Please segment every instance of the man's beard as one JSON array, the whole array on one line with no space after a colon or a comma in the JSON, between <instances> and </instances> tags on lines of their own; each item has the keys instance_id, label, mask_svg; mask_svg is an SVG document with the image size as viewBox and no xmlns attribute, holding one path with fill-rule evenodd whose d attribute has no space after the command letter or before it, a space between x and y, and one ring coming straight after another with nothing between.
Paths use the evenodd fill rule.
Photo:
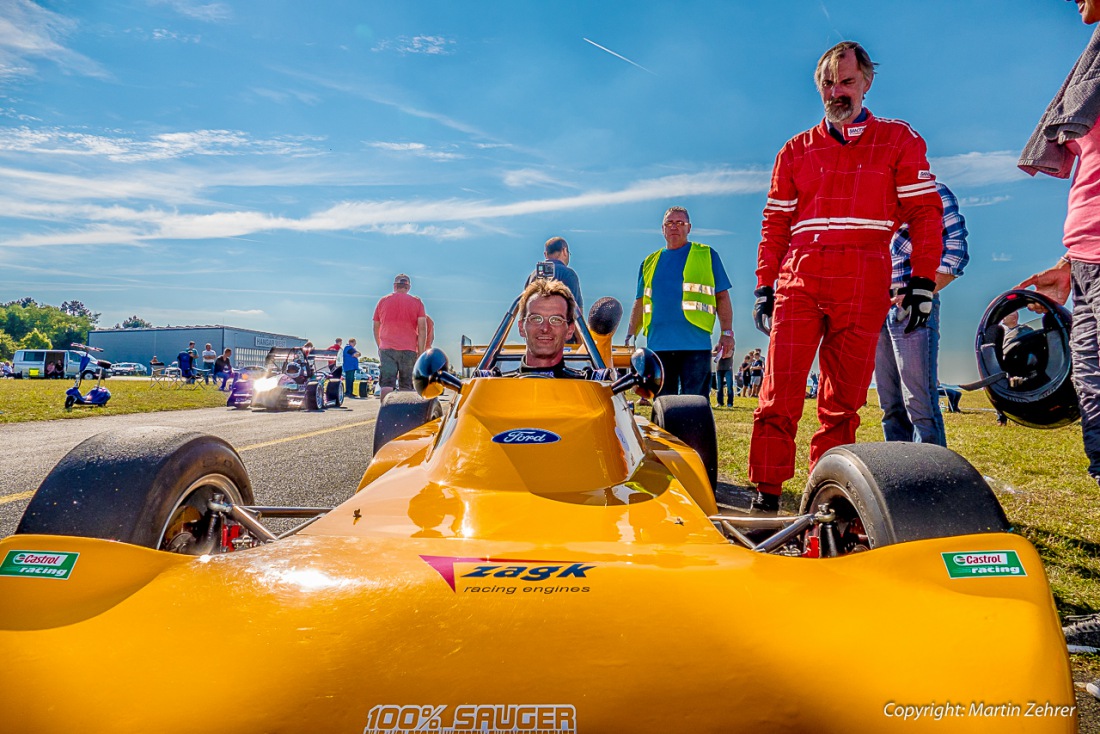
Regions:
<instances>
[{"instance_id":1,"label":"man's beard","mask_svg":"<svg viewBox=\"0 0 1100 734\"><path fill-rule=\"evenodd\" d=\"M852 101L850 97L840 97L830 101L825 107L825 117L830 122L838 124L844 122L850 118L853 110Z\"/></svg>"}]
</instances>

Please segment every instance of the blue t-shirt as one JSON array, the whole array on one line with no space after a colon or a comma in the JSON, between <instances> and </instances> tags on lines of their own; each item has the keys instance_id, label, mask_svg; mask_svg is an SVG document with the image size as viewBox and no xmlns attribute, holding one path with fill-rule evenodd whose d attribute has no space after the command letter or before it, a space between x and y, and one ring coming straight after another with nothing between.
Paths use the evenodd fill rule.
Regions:
<instances>
[{"instance_id":1,"label":"blue t-shirt","mask_svg":"<svg viewBox=\"0 0 1100 734\"><path fill-rule=\"evenodd\" d=\"M653 309L647 340L647 347L654 351L693 350L708 350L712 349L711 334L690 323L682 310L683 274L690 248L689 244L673 250L665 249L660 256L653 279L652 296ZM718 252L711 248L711 261L716 293L728 290L731 286ZM640 264L638 277L636 298L642 298L644 293L644 275Z\"/></svg>"},{"instance_id":2,"label":"blue t-shirt","mask_svg":"<svg viewBox=\"0 0 1100 734\"><path fill-rule=\"evenodd\" d=\"M573 295L576 302L578 312L576 316L584 316L583 307L583 299L579 282L579 278L574 270L557 260L551 260L554 264L555 275L554 279L559 280L569 288ZM537 270L530 274L525 284L525 288L536 278Z\"/></svg>"},{"instance_id":3,"label":"blue t-shirt","mask_svg":"<svg viewBox=\"0 0 1100 734\"><path fill-rule=\"evenodd\" d=\"M355 356L357 351L358 351L355 346L348 344L343 348L343 357L342 368L345 373L359 369L359 362L358 357Z\"/></svg>"}]
</instances>

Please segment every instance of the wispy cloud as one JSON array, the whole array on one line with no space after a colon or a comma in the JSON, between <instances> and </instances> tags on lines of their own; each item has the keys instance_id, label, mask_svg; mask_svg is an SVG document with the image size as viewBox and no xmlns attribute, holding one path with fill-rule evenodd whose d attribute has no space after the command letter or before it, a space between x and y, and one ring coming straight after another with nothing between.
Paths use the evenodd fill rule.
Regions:
<instances>
[{"instance_id":1,"label":"wispy cloud","mask_svg":"<svg viewBox=\"0 0 1100 734\"><path fill-rule=\"evenodd\" d=\"M117 162L136 162L155 161L193 156L219 156L249 154L272 155L305 155L316 152L307 146L318 138L293 137L266 139L255 139L245 132L229 130L200 130L165 133L142 138L121 134L113 136L92 134L56 128L33 128L23 127L0 129L0 152L17 152L41 155L98 156Z\"/></svg>"},{"instance_id":2,"label":"wispy cloud","mask_svg":"<svg viewBox=\"0 0 1100 734\"><path fill-rule=\"evenodd\" d=\"M995 252L991 254L991 260L994 262L1008 262L1013 260L1012 256L1005 252Z\"/></svg>"},{"instance_id":3,"label":"wispy cloud","mask_svg":"<svg viewBox=\"0 0 1100 734\"><path fill-rule=\"evenodd\" d=\"M6 0L0 3L0 79L33 74L35 61L48 61L68 72L93 77L106 78L110 75L96 62L65 47L62 42L65 36L75 30L75 22L40 6L30 0Z\"/></svg>"},{"instance_id":4,"label":"wispy cloud","mask_svg":"<svg viewBox=\"0 0 1100 734\"><path fill-rule=\"evenodd\" d=\"M968 208L973 208L993 205L1009 201L1013 197L1006 195L993 196L983 197L979 196L975 197L963 197L958 200L961 207Z\"/></svg>"},{"instance_id":5,"label":"wispy cloud","mask_svg":"<svg viewBox=\"0 0 1100 734\"><path fill-rule=\"evenodd\" d=\"M418 157L422 157L434 160L447 161L467 158L462 154L434 149L423 143L413 142L400 143L390 142L371 142L368 146L381 150L397 153L408 153Z\"/></svg>"},{"instance_id":6,"label":"wispy cloud","mask_svg":"<svg viewBox=\"0 0 1100 734\"><path fill-rule=\"evenodd\" d=\"M597 48L630 64L643 71L656 76L654 72L624 56L617 53L587 38L581 38L586 42Z\"/></svg>"},{"instance_id":7,"label":"wispy cloud","mask_svg":"<svg viewBox=\"0 0 1100 734\"><path fill-rule=\"evenodd\" d=\"M201 36L190 34L185 34L158 28L151 32L150 38L155 41L176 41L184 43L197 43L201 42Z\"/></svg>"},{"instance_id":8,"label":"wispy cloud","mask_svg":"<svg viewBox=\"0 0 1100 734\"><path fill-rule=\"evenodd\" d=\"M166 5L179 14L192 19L206 22L215 23L229 20L234 16L229 6L222 3L213 2L209 3L199 2L193 2L189 0L149 0L152 5Z\"/></svg>"},{"instance_id":9,"label":"wispy cloud","mask_svg":"<svg viewBox=\"0 0 1100 734\"><path fill-rule=\"evenodd\" d=\"M266 312L261 309L251 309L245 310L229 309L225 311L225 314L233 316L266 316Z\"/></svg>"},{"instance_id":10,"label":"wispy cloud","mask_svg":"<svg viewBox=\"0 0 1100 734\"><path fill-rule=\"evenodd\" d=\"M946 157L931 158L929 162L936 177L950 187L979 186L1005 183L1028 179L1027 175L1017 168L1018 151L994 151L992 152L973 152Z\"/></svg>"},{"instance_id":11,"label":"wispy cloud","mask_svg":"<svg viewBox=\"0 0 1100 734\"><path fill-rule=\"evenodd\" d=\"M282 67L279 71L287 76L309 82L323 88L343 94L347 94L395 109L405 114L421 119L427 119L448 128L476 137L493 144L503 144L499 141L493 140L493 136L475 127L450 117L412 105L400 99L401 93L396 91L383 92L377 89L366 87L358 78L354 82L341 80L305 73L292 67Z\"/></svg>"},{"instance_id":12,"label":"wispy cloud","mask_svg":"<svg viewBox=\"0 0 1100 734\"><path fill-rule=\"evenodd\" d=\"M503 177L504 184L511 188L524 188L533 186L577 188L574 184L564 182L551 176L545 172L537 169L521 169L506 172Z\"/></svg>"},{"instance_id":13,"label":"wispy cloud","mask_svg":"<svg viewBox=\"0 0 1100 734\"><path fill-rule=\"evenodd\" d=\"M137 245L157 241L242 237L272 231L316 232L371 231L394 236L423 236L441 239L455 239L473 236L482 229L482 222L532 215L620 205L678 197L758 194L766 191L770 177L765 170L716 169L695 174L682 174L638 181L616 190L585 192L571 196L496 203L490 201L453 199L396 201L392 200L342 202L303 217L282 216L251 210L187 213L151 207L142 209L120 206L103 207L50 205L52 230L0 240L0 248L17 248L70 245L121 244ZM57 230L58 222L69 222L70 230ZM8 205L0 199L0 210Z\"/></svg>"},{"instance_id":14,"label":"wispy cloud","mask_svg":"<svg viewBox=\"0 0 1100 734\"><path fill-rule=\"evenodd\" d=\"M376 52L393 51L404 55L410 54L445 55L453 53L454 40L448 39L441 36L401 36L395 39L383 40L376 44L372 50Z\"/></svg>"}]
</instances>

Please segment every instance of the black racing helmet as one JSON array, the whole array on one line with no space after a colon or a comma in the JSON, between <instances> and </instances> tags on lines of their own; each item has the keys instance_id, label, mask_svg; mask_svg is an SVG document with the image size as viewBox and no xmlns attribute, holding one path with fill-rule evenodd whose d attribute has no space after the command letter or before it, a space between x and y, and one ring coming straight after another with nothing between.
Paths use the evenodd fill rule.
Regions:
<instances>
[{"instance_id":1,"label":"black racing helmet","mask_svg":"<svg viewBox=\"0 0 1100 734\"><path fill-rule=\"evenodd\" d=\"M988 397L993 406L1015 422L1031 428L1058 428L1074 422L1080 418L1078 402L1071 378L1072 368L1070 341L1071 315L1065 307L1037 291L1016 289L1002 293L988 307L980 322L976 339L976 352L978 369Z\"/></svg>"}]
</instances>

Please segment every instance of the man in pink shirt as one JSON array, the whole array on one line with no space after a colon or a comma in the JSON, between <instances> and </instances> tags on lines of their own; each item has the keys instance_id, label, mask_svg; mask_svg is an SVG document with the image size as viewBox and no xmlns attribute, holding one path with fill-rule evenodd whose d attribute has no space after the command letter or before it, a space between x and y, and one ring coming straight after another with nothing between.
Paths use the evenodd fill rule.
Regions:
<instances>
[{"instance_id":1,"label":"man in pink shirt","mask_svg":"<svg viewBox=\"0 0 1100 734\"><path fill-rule=\"evenodd\" d=\"M1089 474L1100 483L1100 123L1100 31L1098 27L1072 71L1048 108L1024 150L1018 165L1031 175L1040 172L1065 179L1073 172L1063 239L1065 250L1055 265L1030 277L1016 287L1033 287L1059 303L1065 303L1071 291L1073 295L1071 338L1073 383L1077 393L1081 413L1084 450L1089 462ZM1100 644L1100 615L1093 615L1062 629L1068 644L1092 647ZM1075 0L1083 23L1090 25L1100 22L1100 0ZM1100 679L1086 684L1086 691L1100 699Z\"/></svg>"},{"instance_id":2,"label":"man in pink shirt","mask_svg":"<svg viewBox=\"0 0 1100 734\"><path fill-rule=\"evenodd\" d=\"M399 274L394 279L393 292L379 300L374 313L374 337L379 349L381 395L382 399L396 387L403 390L412 390L412 370L417 356L426 349L427 337L427 319L424 305L420 299L409 294L411 280L407 274Z\"/></svg>"}]
</instances>

